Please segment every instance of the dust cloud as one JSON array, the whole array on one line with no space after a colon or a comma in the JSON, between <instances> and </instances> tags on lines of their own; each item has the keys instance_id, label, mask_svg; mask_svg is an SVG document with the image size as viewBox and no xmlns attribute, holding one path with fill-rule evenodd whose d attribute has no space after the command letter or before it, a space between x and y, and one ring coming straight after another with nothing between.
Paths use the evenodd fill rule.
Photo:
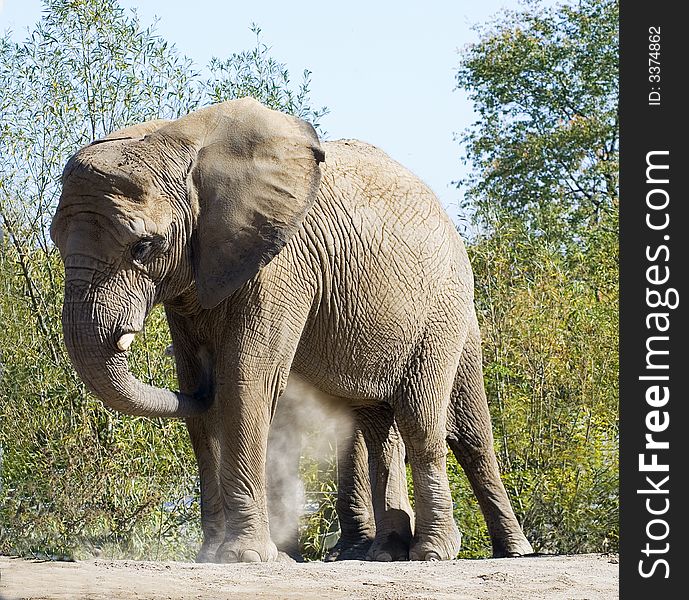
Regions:
<instances>
[{"instance_id":1,"label":"dust cloud","mask_svg":"<svg viewBox=\"0 0 689 600\"><path fill-rule=\"evenodd\" d=\"M268 495L271 536L278 547L294 557L298 557L298 534L299 520L308 504L304 486L299 476L300 458L322 462L333 461L339 444L352 433L353 421L349 407L341 401L321 392L296 374L291 373L286 388L278 403L269 434L267 465Z\"/></svg>"}]
</instances>

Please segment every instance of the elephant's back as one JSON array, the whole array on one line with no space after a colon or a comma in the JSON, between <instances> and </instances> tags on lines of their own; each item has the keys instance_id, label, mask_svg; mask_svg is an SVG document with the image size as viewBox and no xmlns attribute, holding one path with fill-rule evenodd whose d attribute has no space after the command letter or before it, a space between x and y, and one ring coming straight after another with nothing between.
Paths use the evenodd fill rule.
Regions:
<instances>
[{"instance_id":1,"label":"elephant's back","mask_svg":"<svg viewBox=\"0 0 689 600\"><path fill-rule=\"evenodd\" d=\"M456 269L469 269L468 278L466 272L459 274L462 284L474 282L471 276L465 247L453 223L430 188L416 176L377 147L357 140L341 140L325 143L326 160L323 169L321 188L316 203L310 215L316 227L327 229L333 234L330 251L344 256L355 249L368 255L394 258L398 263L398 274L413 277L415 273L436 282L457 276Z\"/></svg>"},{"instance_id":2,"label":"elephant's back","mask_svg":"<svg viewBox=\"0 0 689 600\"><path fill-rule=\"evenodd\" d=\"M429 187L419 178L376 146L357 140L339 140L324 143L325 159L319 203L342 202L350 210L374 209L383 223L403 229L436 229L445 237L445 243L451 246L463 245L452 222ZM348 189L350 194L337 194Z\"/></svg>"},{"instance_id":3,"label":"elephant's back","mask_svg":"<svg viewBox=\"0 0 689 600\"><path fill-rule=\"evenodd\" d=\"M326 156L318 199L307 217L293 249L307 254L297 262L311 265L316 288L313 313L294 364L302 373L318 385L328 380L325 390L330 393L361 397L385 395L380 385L392 390L404 371L406 361L424 334L430 321L447 321L446 335L461 337L462 316L472 309L473 281L465 248L453 224L430 189L413 174L373 146L357 141L344 140L324 144ZM361 372L364 356L366 373Z\"/></svg>"}]
</instances>

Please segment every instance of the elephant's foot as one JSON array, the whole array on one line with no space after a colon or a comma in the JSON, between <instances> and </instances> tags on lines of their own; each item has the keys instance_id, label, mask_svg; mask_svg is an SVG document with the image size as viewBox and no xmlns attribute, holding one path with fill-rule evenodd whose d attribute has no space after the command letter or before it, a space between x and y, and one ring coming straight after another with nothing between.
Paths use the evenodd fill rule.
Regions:
<instances>
[{"instance_id":1,"label":"elephant's foot","mask_svg":"<svg viewBox=\"0 0 689 600\"><path fill-rule=\"evenodd\" d=\"M237 537L225 541L219 548L216 554L217 562L225 563L248 562L275 562L278 558L278 551L276 546L270 539L262 540L254 538L242 537Z\"/></svg>"},{"instance_id":2,"label":"elephant's foot","mask_svg":"<svg viewBox=\"0 0 689 600\"><path fill-rule=\"evenodd\" d=\"M350 538L343 538L341 537L335 545L327 554L324 559L325 562L330 562L342 560L366 560L369 549L373 541L370 537Z\"/></svg>"},{"instance_id":3,"label":"elephant's foot","mask_svg":"<svg viewBox=\"0 0 689 600\"><path fill-rule=\"evenodd\" d=\"M202 547L197 554L195 559L197 563L212 563L216 562L216 555L217 549L209 549Z\"/></svg>"},{"instance_id":4,"label":"elephant's foot","mask_svg":"<svg viewBox=\"0 0 689 600\"><path fill-rule=\"evenodd\" d=\"M409 559L409 552L412 541L412 532L414 517L411 507L407 503L407 508L392 509L388 508L379 518L376 535L367 556L367 560L386 562L395 561L405 561Z\"/></svg>"},{"instance_id":5,"label":"elephant's foot","mask_svg":"<svg viewBox=\"0 0 689 600\"><path fill-rule=\"evenodd\" d=\"M417 533L409 551L409 559L420 561L451 560L455 558L459 552L461 545L461 535L453 521L451 525L440 531L435 530L434 532L429 534Z\"/></svg>"},{"instance_id":6,"label":"elephant's foot","mask_svg":"<svg viewBox=\"0 0 689 600\"><path fill-rule=\"evenodd\" d=\"M511 558L534 554L533 548L524 535L521 532L517 535L492 540L493 552L493 558Z\"/></svg>"},{"instance_id":7,"label":"elephant's foot","mask_svg":"<svg viewBox=\"0 0 689 600\"><path fill-rule=\"evenodd\" d=\"M377 535L367 554L367 560L384 562L397 561L405 561L409 559L409 554L411 539L411 535L401 535L396 531L389 532Z\"/></svg>"}]
</instances>

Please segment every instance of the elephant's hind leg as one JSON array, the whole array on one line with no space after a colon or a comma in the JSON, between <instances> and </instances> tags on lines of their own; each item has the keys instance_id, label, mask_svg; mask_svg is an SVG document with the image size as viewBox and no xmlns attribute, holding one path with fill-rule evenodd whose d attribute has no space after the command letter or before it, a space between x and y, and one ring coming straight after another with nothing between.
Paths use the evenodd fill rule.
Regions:
<instances>
[{"instance_id":1,"label":"elephant's hind leg","mask_svg":"<svg viewBox=\"0 0 689 600\"><path fill-rule=\"evenodd\" d=\"M405 462L405 449L393 415L392 407L387 402L357 409L357 420L367 446L369 475L375 519L375 538L367 554L367 559L381 561L407 560L412 537L414 519L408 496Z\"/></svg>"},{"instance_id":2,"label":"elephant's hind leg","mask_svg":"<svg viewBox=\"0 0 689 600\"><path fill-rule=\"evenodd\" d=\"M490 415L484 387L480 341L478 326L474 319L461 357L452 393L448 414L448 442L450 447L466 474L477 498L490 534L494 557L522 556L533 552L519 525L501 479L494 449Z\"/></svg>"},{"instance_id":3,"label":"elephant's hind leg","mask_svg":"<svg viewBox=\"0 0 689 600\"><path fill-rule=\"evenodd\" d=\"M453 356L450 351L440 351L441 345L436 345L426 339L420 346L407 368L407 373L393 402L395 417L404 441L411 466L414 487L415 507L415 531L409 554L410 560L445 560L455 558L460 548L461 537L453 518L453 506L446 469L446 417L459 351Z\"/></svg>"},{"instance_id":4,"label":"elephant's hind leg","mask_svg":"<svg viewBox=\"0 0 689 600\"><path fill-rule=\"evenodd\" d=\"M368 468L368 455L363 433L356 422L351 430L344 432L338 439L338 485L336 507L340 528L340 537L336 545L330 550L325 559L328 562L339 560L364 560L375 536L375 524Z\"/></svg>"}]
</instances>

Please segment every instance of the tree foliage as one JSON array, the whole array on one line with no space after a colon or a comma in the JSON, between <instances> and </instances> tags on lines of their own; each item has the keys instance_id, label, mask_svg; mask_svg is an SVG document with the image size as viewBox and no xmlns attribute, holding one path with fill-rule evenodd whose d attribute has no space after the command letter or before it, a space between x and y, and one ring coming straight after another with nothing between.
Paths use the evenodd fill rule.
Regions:
<instances>
[{"instance_id":1,"label":"tree foliage","mask_svg":"<svg viewBox=\"0 0 689 600\"><path fill-rule=\"evenodd\" d=\"M481 29L480 41L464 49L456 79L473 101L479 120L461 136L472 171L462 183L478 232L470 247L476 282L476 303L482 323L486 380L498 450L506 484L529 537L537 550L564 552L597 551L616 548L618 537L618 332L618 71L617 2L613 0L583 0L546 9L528 1L520 11L508 12Z\"/></svg>"},{"instance_id":2,"label":"tree foliage","mask_svg":"<svg viewBox=\"0 0 689 600\"><path fill-rule=\"evenodd\" d=\"M615 228L614 216L619 195L618 170L618 45L617 24L619 12L616 0L583 0L575 4L564 4L541 10L537 2L529 2L525 11L505 13L499 21L480 29L482 40L465 50L457 76L458 85L467 90L480 119L462 138L474 168L472 175L465 182L469 198L486 221L494 211L512 214L531 230L567 245L581 242L590 228Z\"/></svg>"},{"instance_id":3,"label":"tree foliage","mask_svg":"<svg viewBox=\"0 0 689 600\"><path fill-rule=\"evenodd\" d=\"M254 97L270 108L290 113L307 120L318 128L322 117L328 112L327 108L314 109L310 105L309 99L311 78L311 72L307 69L303 71L302 80L296 90L291 87L289 71L286 66L278 61L270 55L270 49L262 40L260 27L252 23L251 30L256 36L256 43L253 49L235 53L225 60L213 58L210 63L211 78L207 81L207 92L212 102L249 96Z\"/></svg>"}]
</instances>

